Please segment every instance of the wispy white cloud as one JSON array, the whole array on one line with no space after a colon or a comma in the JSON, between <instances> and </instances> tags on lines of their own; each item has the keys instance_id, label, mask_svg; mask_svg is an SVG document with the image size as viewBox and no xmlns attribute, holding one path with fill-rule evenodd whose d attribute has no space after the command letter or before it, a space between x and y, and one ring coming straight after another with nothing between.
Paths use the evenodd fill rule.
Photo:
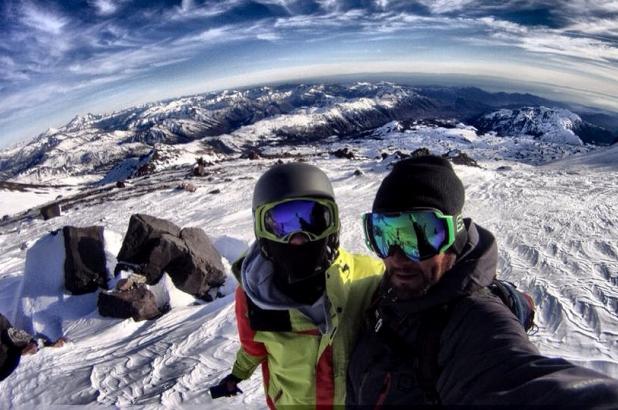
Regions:
<instances>
[{"instance_id":1,"label":"wispy white cloud","mask_svg":"<svg viewBox=\"0 0 618 410\"><path fill-rule=\"evenodd\" d=\"M540 53L548 55L554 54L582 59L606 62L618 61L618 46L616 42L602 40L588 36L575 36L572 30L528 27L487 17L478 20L491 29L488 39L496 40L502 45L521 48L531 52Z\"/></svg>"},{"instance_id":2,"label":"wispy white cloud","mask_svg":"<svg viewBox=\"0 0 618 410\"><path fill-rule=\"evenodd\" d=\"M47 9L40 8L29 2L26 2L22 4L20 12L21 16L21 22L30 28L52 34L60 34L64 26L68 23L69 19L62 15Z\"/></svg>"},{"instance_id":3,"label":"wispy white cloud","mask_svg":"<svg viewBox=\"0 0 618 410\"><path fill-rule=\"evenodd\" d=\"M196 19L213 17L222 14L243 3L245 0L230 0L213 2L209 2L199 5L196 4L194 0L182 0L180 5L173 8L164 13L162 17L171 21L184 20L196 20Z\"/></svg>"},{"instance_id":4,"label":"wispy white cloud","mask_svg":"<svg viewBox=\"0 0 618 410\"><path fill-rule=\"evenodd\" d=\"M118 7L117 1L111 0L91 0L92 5L96 9L98 14L103 16L107 16L113 14L117 11Z\"/></svg>"},{"instance_id":5,"label":"wispy white cloud","mask_svg":"<svg viewBox=\"0 0 618 410\"><path fill-rule=\"evenodd\" d=\"M618 38L618 19L601 18L595 19L583 19L579 18L574 20L570 25L565 28L566 31L585 33L589 35L599 35L601 36Z\"/></svg>"},{"instance_id":6,"label":"wispy white cloud","mask_svg":"<svg viewBox=\"0 0 618 410\"><path fill-rule=\"evenodd\" d=\"M472 3L476 3L476 0L419 0L419 2L425 6L433 13L440 14L444 13L448 13L460 10L467 7Z\"/></svg>"}]
</instances>

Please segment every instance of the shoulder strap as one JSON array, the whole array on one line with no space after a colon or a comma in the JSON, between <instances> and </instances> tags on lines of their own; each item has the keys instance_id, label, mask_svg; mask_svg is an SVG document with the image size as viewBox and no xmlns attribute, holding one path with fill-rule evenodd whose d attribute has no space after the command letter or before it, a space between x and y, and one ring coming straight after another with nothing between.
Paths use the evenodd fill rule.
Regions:
<instances>
[{"instance_id":1,"label":"shoulder strap","mask_svg":"<svg viewBox=\"0 0 618 410\"><path fill-rule=\"evenodd\" d=\"M499 297L502 301L513 313L526 331L526 332L535 327L534 319L535 317L535 305L530 295L517 289L516 285L508 281L496 279L487 287L491 292L491 293Z\"/></svg>"}]
</instances>

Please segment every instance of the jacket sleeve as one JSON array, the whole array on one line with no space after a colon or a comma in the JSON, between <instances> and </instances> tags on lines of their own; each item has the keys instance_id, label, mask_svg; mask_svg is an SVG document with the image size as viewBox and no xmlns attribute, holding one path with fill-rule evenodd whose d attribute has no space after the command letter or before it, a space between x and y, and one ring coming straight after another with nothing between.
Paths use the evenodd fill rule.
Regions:
<instances>
[{"instance_id":1,"label":"jacket sleeve","mask_svg":"<svg viewBox=\"0 0 618 410\"><path fill-rule=\"evenodd\" d=\"M458 404L491 405L518 404L565 407L576 406L589 409L602 408L618 403L618 381L599 373L573 364L563 359L545 357L538 352L515 317L505 305L491 294L466 299L457 306L442 335L440 353L438 360L442 370L437 386L443 404Z\"/></svg>"},{"instance_id":2,"label":"jacket sleeve","mask_svg":"<svg viewBox=\"0 0 618 410\"><path fill-rule=\"evenodd\" d=\"M237 353L236 359L233 367L232 374L237 377L243 380L250 377L260 363L266 359L267 353L266 349L263 343L254 341L255 331L251 329L249 322L246 295L240 286L238 286L235 293L235 312L241 347Z\"/></svg>"}]
</instances>

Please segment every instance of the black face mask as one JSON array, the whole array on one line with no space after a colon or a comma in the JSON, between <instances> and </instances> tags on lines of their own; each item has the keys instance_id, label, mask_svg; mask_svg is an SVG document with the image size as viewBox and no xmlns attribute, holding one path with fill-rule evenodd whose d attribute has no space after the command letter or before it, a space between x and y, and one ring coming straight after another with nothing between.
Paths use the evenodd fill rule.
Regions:
<instances>
[{"instance_id":1,"label":"black face mask","mask_svg":"<svg viewBox=\"0 0 618 410\"><path fill-rule=\"evenodd\" d=\"M273 263L275 287L297 302L305 304L312 304L325 292L325 272L330 263L330 252L327 246L327 238L317 241L311 241L301 245L290 245L262 239L263 254Z\"/></svg>"}]
</instances>

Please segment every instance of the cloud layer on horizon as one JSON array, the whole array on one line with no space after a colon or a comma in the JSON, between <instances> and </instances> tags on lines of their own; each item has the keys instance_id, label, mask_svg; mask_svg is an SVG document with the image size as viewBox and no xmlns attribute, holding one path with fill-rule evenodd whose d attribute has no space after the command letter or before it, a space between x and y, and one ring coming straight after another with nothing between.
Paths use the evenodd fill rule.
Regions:
<instances>
[{"instance_id":1,"label":"cloud layer on horizon","mask_svg":"<svg viewBox=\"0 0 618 410\"><path fill-rule=\"evenodd\" d=\"M72 106L74 113L81 112L81 102L96 108L95 97L101 99L99 106L104 108L144 100L135 94L158 96L173 95L174 89L189 90L189 78L208 78L208 84L214 84L218 78L246 73L249 81L252 71L297 67L302 64L335 63L343 60L368 62L379 71L378 61L398 62L413 59L420 62L442 64L447 61L455 67L478 60L488 64L526 66L582 78L581 86L592 93L606 91L609 103L618 90L618 2L577 0L567 2L514 0L496 2L475 0L283 0L171 1L85 0L77 2L8 0L0 8L0 88L0 139L37 112L47 113L47 121L59 112L49 106ZM201 89L197 81L195 93Z\"/></svg>"}]
</instances>

